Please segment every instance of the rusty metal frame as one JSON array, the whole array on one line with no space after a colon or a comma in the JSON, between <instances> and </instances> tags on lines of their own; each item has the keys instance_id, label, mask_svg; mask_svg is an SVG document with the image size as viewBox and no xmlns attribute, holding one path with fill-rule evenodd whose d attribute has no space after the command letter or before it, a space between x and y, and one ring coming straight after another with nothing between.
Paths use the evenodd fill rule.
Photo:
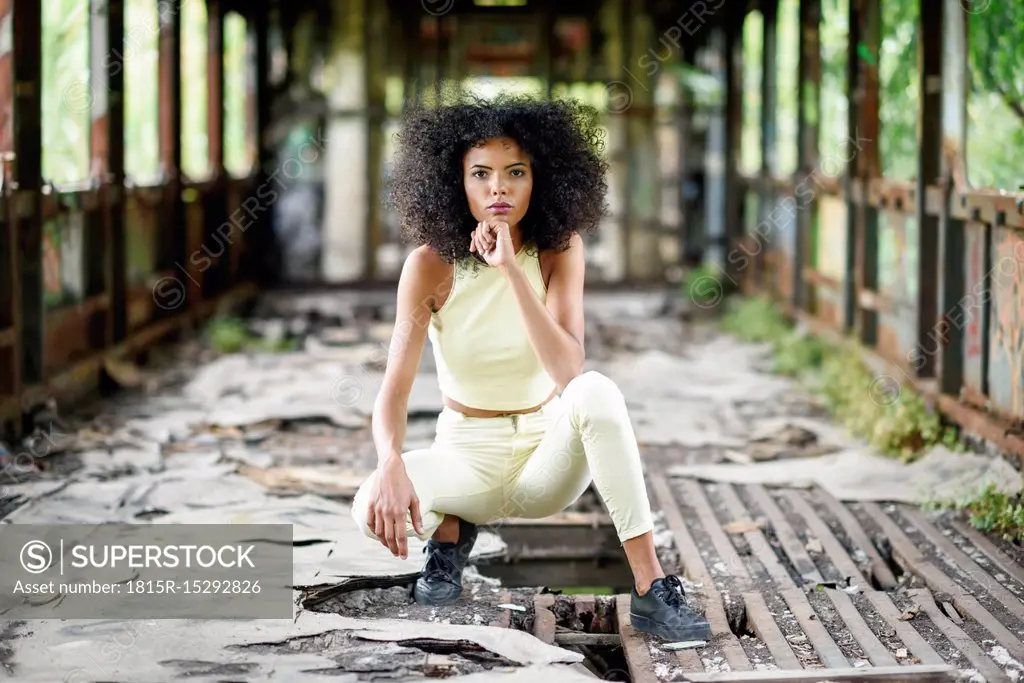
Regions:
<instances>
[{"instance_id":1,"label":"rusty metal frame","mask_svg":"<svg viewBox=\"0 0 1024 683\"><path fill-rule=\"evenodd\" d=\"M0 427L12 426L15 436L23 429L22 415L50 397L79 397L96 386L107 358L134 354L181 330L193 327L225 304L252 297L258 291L247 270L252 253L223 259L228 280L202 300L194 296L185 307L164 311L155 305L151 284L127 285L126 212L130 194L157 209L161 219L155 247L157 264L151 280L182 276L177 267L184 257L187 241L180 210L182 189L195 190L202 200L224 204L250 186L260 175L221 182L216 179L184 188L180 176L181 91L180 86L180 28L178 11L161 11L160 42L160 153L166 182L154 188L124 188L124 152L123 69L113 60L101 58L124 37L123 0L110 0L101 12L93 6L89 41L106 40L103 48L93 49L93 74L104 91L93 111L90 156L95 174L92 183L43 195L41 173L40 84L41 14L37 3L15 3L13 72L15 121L13 153L4 158L4 195L0 199L3 272L12 274L0 289L10 300L10 325L0 326L0 356L9 355L14 365L0 389ZM42 222L69 209L82 212L85 221L87 265L83 300L45 312L42 303ZM269 122L269 94L263 78L253 111L258 141ZM211 159L222 160L223 135L216 134L224 119L215 99L211 114ZM265 17L255 25L258 58L266 68L268 23ZM211 68L222 68L222 43L217 44L218 55L211 56ZM212 213L202 212L205 230L215 218ZM215 39L220 22L213 21L211 40ZM269 157L260 143L261 162ZM211 91L222 87L216 78Z\"/></svg>"}]
</instances>

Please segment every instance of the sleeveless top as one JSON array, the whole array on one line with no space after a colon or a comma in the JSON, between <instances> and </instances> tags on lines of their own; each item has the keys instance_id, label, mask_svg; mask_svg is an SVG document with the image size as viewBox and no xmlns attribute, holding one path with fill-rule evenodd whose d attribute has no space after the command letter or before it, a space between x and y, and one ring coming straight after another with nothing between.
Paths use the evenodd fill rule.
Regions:
<instances>
[{"instance_id":1,"label":"sleeveless top","mask_svg":"<svg viewBox=\"0 0 1024 683\"><path fill-rule=\"evenodd\" d=\"M456 261L451 290L443 306L432 314L428 330L441 391L444 395L465 406L485 410L519 410L543 403L557 387L531 345L512 287L498 269L471 258ZM542 302L546 300L546 288L542 274L538 250L533 245L524 245L515 256L534 291Z\"/></svg>"}]
</instances>

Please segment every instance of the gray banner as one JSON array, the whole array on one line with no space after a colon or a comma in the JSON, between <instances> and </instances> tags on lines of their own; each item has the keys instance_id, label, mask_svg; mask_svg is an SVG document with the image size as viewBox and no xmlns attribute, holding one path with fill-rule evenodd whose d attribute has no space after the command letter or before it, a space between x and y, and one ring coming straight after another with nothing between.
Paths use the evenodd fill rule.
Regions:
<instances>
[{"instance_id":1,"label":"gray banner","mask_svg":"<svg viewBox=\"0 0 1024 683\"><path fill-rule=\"evenodd\" d=\"M160 524L42 525L0 525L0 617L10 619L140 618L153 619L200 618L293 618L293 534L291 525L190 524Z\"/></svg>"}]
</instances>

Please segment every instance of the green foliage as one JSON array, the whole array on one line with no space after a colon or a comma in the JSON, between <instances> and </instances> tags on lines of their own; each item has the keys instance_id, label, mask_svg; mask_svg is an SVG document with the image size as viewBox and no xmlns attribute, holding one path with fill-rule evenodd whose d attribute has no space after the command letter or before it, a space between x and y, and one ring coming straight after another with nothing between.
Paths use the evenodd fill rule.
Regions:
<instances>
[{"instance_id":1,"label":"green foliage","mask_svg":"<svg viewBox=\"0 0 1024 683\"><path fill-rule=\"evenodd\" d=\"M858 347L852 340L839 345L829 344L791 325L772 301L765 297L729 300L727 312L721 320L722 330L747 342L771 342L773 350L773 371L783 375L803 378L819 394L830 413L852 433L862 438L885 455L907 461L917 458L935 444L942 443L953 450L962 450L954 429L942 425L940 417L928 408L920 396L899 384L896 378L875 375L863 361Z\"/></svg>"},{"instance_id":2,"label":"green foliage","mask_svg":"<svg viewBox=\"0 0 1024 683\"><path fill-rule=\"evenodd\" d=\"M793 332L787 334L777 341L774 346L775 356L773 367L774 371L783 375L796 377L800 376L809 369L820 367L824 360L826 351L824 344L820 340L810 335Z\"/></svg>"},{"instance_id":3,"label":"green foliage","mask_svg":"<svg viewBox=\"0 0 1024 683\"><path fill-rule=\"evenodd\" d=\"M1021 67L1024 62L1024 23L1020 19L1024 11L1024 0L1004 0L988 4L985 10L968 14L968 39L971 86L968 98L968 126L967 141L968 177L975 186L1016 190L1024 185L1024 177L1019 160L1024 150L1024 82L1020 79Z\"/></svg>"},{"instance_id":4,"label":"green foliage","mask_svg":"<svg viewBox=\"0 0 1024 683\"><path fill-rule=\"evenodd\" d=\"M687 271L682 282L682 294L691 300L699 306L711 306L716 304L723 298L726 288L726 284L723 280L721 270L706 263Z\"/></svg>"},{"instance_id":5,"label":"green foliage","mask_svg":"<svg viewBox=\"0 0 1024 683\"><path fill-rule=\"evenodd\" d=\"M45 180L58 184L83 182L88 176L88 167L90 110L95 90L105 87L102 81L92 76L89 71L89 8L86 0L49 0L42 5L42 52L41 75L42 173Z\"/></svg>"},{"instance_id":6,"label":"green foliage","mask_svg":"<svg viewBox=\"0 0 1024 683\"><path fill-rule=\"evenodd\" d=\"M919 105L918 88L919 79L918 54L919 33L917 26L919 15L918 2L881 2L881 17L882 40L878 63L880 96L879 109L881 127L879 144L883 176L894 179L910 179L917 173L917 113Z\"/></svg>"},{"instance_id":7,"label":"green foliage","mask_svg":"<svg viewBox=\"0 0 1024 683\"><path fill-rule=\"evenodd\" d=\"M231 316L217 316L207 324L206 331L209 344L216 351L227 354L245 351L280 352L295 350L297 346L296 340L282 339L266 339L252 334L242 320Z\"/></svg>"},{"instance_id":8,"label":"green foliage","mask_svg":"<svg viewBox=\"0 0 1024 683\"><path fill-rule=\"evenodd\" d=\"M722 317L721 326L724 331L744 341L759 343L776 341L788 333L790 326L770 299L765 297L729 299L726 314Z\"/></svg>"},{"instance_id":9,"label":"green foliage","mask_svg":"<svg viewBox=\"0 0 1024 683\"><path fill-rule=\"evenodd\" d=\"M847 428L887 455L905 461L913 460L934 445L941 443L956 446L955 435L950 437L938 414L928 409L923 400L917 393L901 385L896 378L876 375L863 363L855 346L849 342L842 350L827 354L817 379L817 387L830 411Z\"/></svg>"},{"instance_id":10,"label":"green foliage","mask_svg":"<svg viewBox=\"0 0 1024 683\"><path fill-rule=\"evenodd\" d=\"M952 509L965 513L970 524L978 530L994 534L1008 541L1020 543L1024 541L1024 498L1020 493L1012 495L998 490L994 484L990 484L976 495L962 500L937 500L929 502L926 507L932 509Z\"/></svg>"}]
</instances>

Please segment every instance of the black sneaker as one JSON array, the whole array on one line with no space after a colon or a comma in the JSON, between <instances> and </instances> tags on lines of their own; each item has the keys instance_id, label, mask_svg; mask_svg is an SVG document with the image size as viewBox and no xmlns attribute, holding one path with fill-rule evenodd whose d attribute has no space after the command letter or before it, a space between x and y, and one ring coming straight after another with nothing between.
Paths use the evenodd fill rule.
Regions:
<instances>
[{"instance_id":1,"label":"black sneaker","mask_svg":"<svg viewBox=\"0 0 1024 683\"><path fill-rule=\"evenodd\" d=\"M638 630L652 634L668 642L674 642L695 640L710 641L712 637L711 627L708 622L692 610L685 602L683 586L678 576L670 575L654 581L645 595L639 596L634 585L631 597L630 614L631 625Z\"/></svg>"},{"instance_id":2,"label":"black sneaker","mask_svg":"<svg viewBox=\"0 0 1024 683\"><path fill-rule=\"evenodd\" d=\"M421 576L414 586L413 595L415 602L422 605L445 605L457 601L461 594L462 588L461 578L477 536L477 526L459 519L459 540L453 543L428 540L425 549L427 557Z\"/></svg>"}]
</instances>

